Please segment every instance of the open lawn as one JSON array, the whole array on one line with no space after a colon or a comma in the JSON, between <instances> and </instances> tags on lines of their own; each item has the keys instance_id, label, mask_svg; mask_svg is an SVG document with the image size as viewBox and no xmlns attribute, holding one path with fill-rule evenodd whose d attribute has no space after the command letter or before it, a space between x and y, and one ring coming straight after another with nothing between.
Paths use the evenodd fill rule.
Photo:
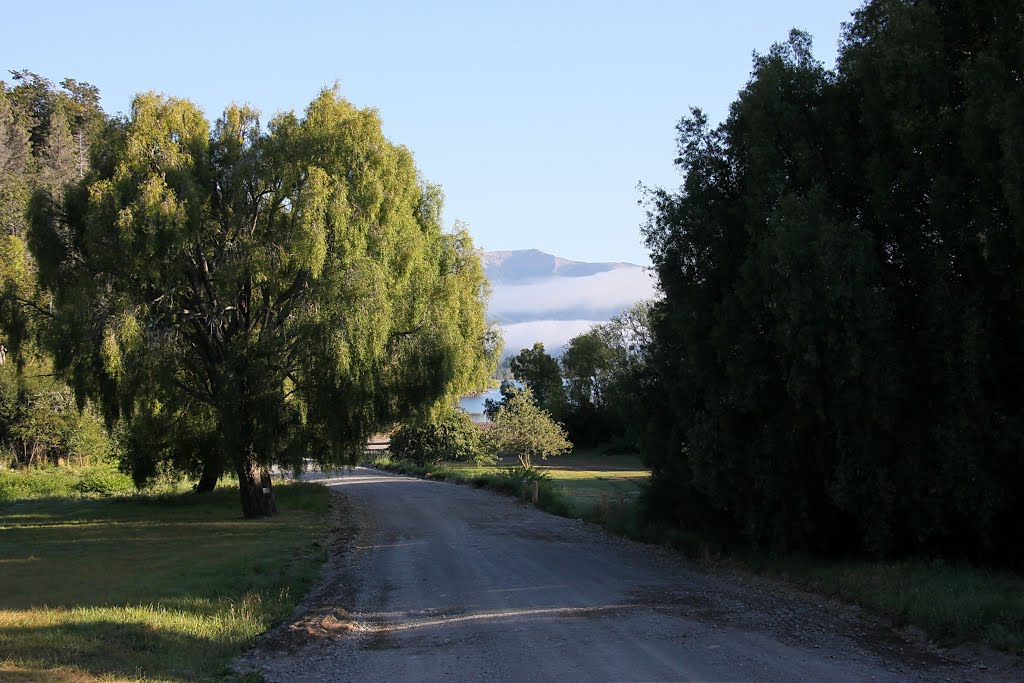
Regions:
<instances>
[{"instance_id":1,"label":"open lawn","mask_svg":"<svg viewBox=\"0 0 1024 683\"><path fill-rule=\"evenodd\" d=\"M572 505L583 510L596 506L619 503L633 499L650 477L650 471L644 467L638 455L604 455L591 451L575 451L569 454L538 463L538 469L550 475L552 485L562 491Z\"/></svg>"},{"instance_id":2,"label":"open lawn","mask_svg":"<svg viewBox=\"0 0 1024 683\"><path fill-rule=\"evenodd\" d=\"M562 495L567 503L578 512L584 512L596 506L627 502L639 494L642 486L649 478L651 472L644 468L639 456L630 454L605 455L593 450L579 450L571 453L535 463L537 469L548 475L551 488ZM459 478L493 475L519 463L516 459L511 459L506 462L485 466L476 466L463 463L447 463L441 467Z\"/></svg>"},{"instance_id":3,"label":"open lawn","mask_svg":"<svg viewBox=\"0 0 1024 683\"><path fill-rule=\"evenodd\" d=\"M326 554L323 544L330 495L324 487L306 482L274 486L281 513L268 519L242 520L236 488L226 488L206 496L187 494L98 499L50 497L0 505L0 679L21 681L206 680L225 675L227 662L247 648L253 637L286 616L310 586Z\"/></svg>"}]
</instances>

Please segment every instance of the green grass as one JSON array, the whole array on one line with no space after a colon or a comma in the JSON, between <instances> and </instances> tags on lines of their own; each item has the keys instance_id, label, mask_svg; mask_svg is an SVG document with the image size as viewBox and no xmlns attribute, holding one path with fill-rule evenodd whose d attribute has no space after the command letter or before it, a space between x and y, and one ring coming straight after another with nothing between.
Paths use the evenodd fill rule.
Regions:
<instances>
[{"instance_id":1,"label":"green grass","mask_svg":"<svg viewBox=\"0 0 1024 683\"><path fill-rule=\"evenodd\" d=\"M330 492L316 484L294 483L274 486L281 513L269 519L242 520L237 489L224 489L203 497L192 494L139 495L122 498L52 497L25 500L0 506L0 678L7 680L45 681L148 680L173 681L212 680L227 674L226 664L250 645L253 637L287 616L312 583L326 554L323 543Z\"/></svg>"},{"instance_id":2,"label":"green grass","mask_svg":"<svg viewBox=\"0 0 1024 683\"><path fill-rule=\"evenodd\" d=\"M638 456L626 454L606 455L588 450L578 451L534 464L535 468L542 476L538 506L550 512L564 516L579 517L603 524L614 531L628 535L626 527L636 523L636 507L634 503L649 475ZM522 495L521 475L508 471L516 464L512 462L490 465L478 465L461 462L450 462L437 465L419 465L402 461L394 461L385 455L374 460L373 465L380 468L432 479L440 479L484 487L514 496Z\"/></svg>"},{"instance_id":3,"label":"green grass","mask_svg":"<svg viewBox=\"0 0 1024 683\"><path fill-rule=\"evenodd\" d=\"M683 529L666 528L643 519L637 497L649 475L635 455L604 455L586 450L542 462L537 469L544 474L540 507L557 514L579 517L601 524L613 532L643 542L665 545L706 564L776 577L826 595L837 597L889 618L899 625L912 625L923 629L929 636L946 645L973 642L1024 655L1024 576L932 561L877 562L868 560L840 561L794 554L777 556L715 542ZM515 495L521 490L517 482L501 476L501 466L472 466L457 462L430 467L381 460L374 464L396 471L484 486Z\"/></svg>"},{"instance_id":4,"label":"green grass","mask_svg":"<svg viewBox=\"0 0 1024 683\"><path fill-rule=\"evenodd\" d=\"M131 479L126 475L118 471L114 465L106 464L80 468L62 468L52 467L14 470L0 470L0 505L21 500L49 497L64 498L103 495L124 495L134 493L136 489Z\"/></svg>"},{"instance_id":5,"label":"green grass","mask_svg":"<svg viewBox=\"0 0 1024 683\"><path fill-rule=\"evenodd\" d=\"M756 571L789 580L816 591L861 605L890 618L899 625L913 625L922 629L939 642L951 645L966 642L977 642L1018 654L1024 654L1024 578L1017 574L937 561L878 562L874 561L831 561L795 555L781 558L749 558L745 565Z\"/></svg>"}]
</instances>

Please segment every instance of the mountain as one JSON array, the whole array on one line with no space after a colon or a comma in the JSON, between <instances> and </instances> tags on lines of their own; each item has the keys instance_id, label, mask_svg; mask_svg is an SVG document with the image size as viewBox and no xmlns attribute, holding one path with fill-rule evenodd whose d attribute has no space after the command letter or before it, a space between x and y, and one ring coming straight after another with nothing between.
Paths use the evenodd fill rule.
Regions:
<instances>
[{"instance_id":1,"label":"mountain","mask_svg":"<svg viewBox=\"0 0 1024 683\"><path fill-rule=\"evenodd\" d=\"M492 296L489 306L489 317L501 324L505 335L505 354L512 355L540 340L550 353L558 354L568 340L595 325L607 321L638 301L656 296L654 280L646 269L635 264L616 262L591 263L567 260L535 249L526 250L483 252L482 259L486 274L492 285Z\"/></svg>"},{"instance_id":2,"label":"mountain","mask_svg":"<svg viewBox=\"0 0 1024 683\"><path fill-rule=\"evenodd\" d=\"M536 249L514 250L483 252L482 259L486 275L492 284L523 283L554 277L584 277L623 268L640 269L636 264L617 262L596 263L573 261L552 255Z\"/></svg>"}]
</instances>

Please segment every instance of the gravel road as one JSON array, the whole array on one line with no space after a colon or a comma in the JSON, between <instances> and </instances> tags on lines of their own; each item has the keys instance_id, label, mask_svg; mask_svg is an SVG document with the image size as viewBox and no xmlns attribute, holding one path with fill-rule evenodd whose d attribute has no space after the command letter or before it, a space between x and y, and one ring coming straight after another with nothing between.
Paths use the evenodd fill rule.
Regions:
<instances>
[{"instance_id":1,"label":"gravel road","mask_svg":"<svg viewBox=\"0 0 1024 683\"><path fill-rule=\"evenodd\" d=\"M256 648L236 663L237 671L259 670L269 681L467 680L610 681L644 680L811 681L963 681L1022 680L1014 660L969 661L966 655L940 651L913 634L899 633L857 609L765 579L703 568L662 550L615 538L591 525L546 514L514 499L467 487L359 469L324 481L336 491L334 544L321 581L288 622L261 638Z\"/></svg>"}]
</instances>

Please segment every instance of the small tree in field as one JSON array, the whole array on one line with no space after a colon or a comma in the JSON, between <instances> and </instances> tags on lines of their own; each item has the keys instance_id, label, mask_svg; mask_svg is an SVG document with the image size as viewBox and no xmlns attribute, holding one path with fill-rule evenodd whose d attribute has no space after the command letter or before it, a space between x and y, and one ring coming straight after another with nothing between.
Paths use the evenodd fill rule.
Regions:
<instances>
[{"instance_id":1,"label":"small tree in field","mask_svg":"<svg viewBox=\"0 0 1024 683\"><path fill-rule=\"evenodd\" d=\"M493 427L487 434L487 441L491 451L497 454L504 453L516 453L524 469L532 467L532 458L537 457L544 459L569 451L572 447L563 427L552 419L549 413L537 406L530 388L524 388L507 397L493 418Z\"/></svg>"}]
</instances>

